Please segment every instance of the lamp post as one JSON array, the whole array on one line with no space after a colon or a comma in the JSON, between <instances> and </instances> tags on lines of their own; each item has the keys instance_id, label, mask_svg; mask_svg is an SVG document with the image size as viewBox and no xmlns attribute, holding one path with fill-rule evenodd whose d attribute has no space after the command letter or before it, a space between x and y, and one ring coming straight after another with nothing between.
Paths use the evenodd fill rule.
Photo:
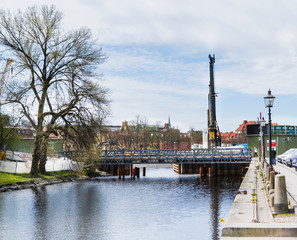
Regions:
<instances>
[{"instance_id":1,"label":"lamp post","mask_svg":"<svg viewBox=\"0 0 297 240\"><path fill-rule=\"evenodd\" d=\"M151 135L151 149L155 148L154 147L154 133L149 134Z\"/></svg>"},{"instance_id":2,"label":"lamp post","mask_svg":"<svg viewBox=\"0 0 297 240\"><path fill-rule=\"evenodd\" d=\"M265 134L265 130L266 122L263 117L260 121L260 129L261 145L261 161L263 162L265 158L265 149L264 144L265 146L264 142L265 143L264 141L265 137L264 138Z\"/></svg>"},{"instance_id":3,"label":"lamp post","mask_svg":"<svg viewBox=\"0 0 297 240\"><path fill-rule=\"evenodd\" d=\"M275 97L271 94L271 90L269 88L268 93L268 95L264 97L265 106L268 108L269 127L269 162L271 168L272 166L272 151L271 134L271 109L273 106L274 101Z\"/></svg>"}]
</instances>

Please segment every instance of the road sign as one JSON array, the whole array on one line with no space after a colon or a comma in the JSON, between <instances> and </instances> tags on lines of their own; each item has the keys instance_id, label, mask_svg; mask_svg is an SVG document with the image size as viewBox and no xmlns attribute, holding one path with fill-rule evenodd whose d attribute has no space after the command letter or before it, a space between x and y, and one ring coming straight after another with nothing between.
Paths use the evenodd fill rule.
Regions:
<instances>
[{"instance_id":1,"label":"road sign","mask_svg":"<svg viewBox=\"0 0 297 240\"><path fill-rule=\"evenodd\" d=\"M281 135L295 135L296 133L296 126L290 126L282 125L278 125L276 126L272 126L272 134Z\"/></svg>"},{"instance_id":2,"label":"road sign","mask_svg":"<svg viewBox=\"0 0 297 240\"><path fill-rule=\"evenodd\" d=\"M275 150L276 152L276 140L272 140L271 143L272 150ZM267 140L267 151L269 151L269 140Z\"/></svg>"},{"instance_id":3,"label":"road sign","mask_svg":"<svg viewBox=\"0 0 297 240\"><path fill-rule=\"evenodd\" d=\"M209 139L212 140L215 138L215 133L212 131L210 131L209 134Z\"/></svg>"}]
</instances>

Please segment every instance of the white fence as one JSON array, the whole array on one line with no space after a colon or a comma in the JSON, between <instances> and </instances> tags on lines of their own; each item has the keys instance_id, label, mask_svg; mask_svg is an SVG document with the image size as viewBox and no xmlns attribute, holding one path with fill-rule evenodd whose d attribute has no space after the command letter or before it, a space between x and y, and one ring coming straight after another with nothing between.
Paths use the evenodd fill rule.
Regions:
<instances>
[{"instance_id":1,"label":"white fence","mask_svg":"<svg viewBox=\"0 0 297 240\"><path fill-rule=\"evenodd\" d=\"M46 170L47 172L69 170L80 171L83 169L84 163L80 162L76 162L68 159L60 158L48 158L47 162L46 163ZM31 169L32 160L22 161L16 161L18 160L12 161L7 160L5 161L0 161L0 172L17 173L29 173Z\"/></svg>"},{"instance_id":2,"label":"white fence","mask_svg":"<svg viewBox=\"0 0 297 240\"><path fill-rule=\"evenodd\" d=\"M15 173L29 173L31 168L31 165L32 161L21 162L5 161L0 161L0 172Z\"/></svg>"}]
</instances>

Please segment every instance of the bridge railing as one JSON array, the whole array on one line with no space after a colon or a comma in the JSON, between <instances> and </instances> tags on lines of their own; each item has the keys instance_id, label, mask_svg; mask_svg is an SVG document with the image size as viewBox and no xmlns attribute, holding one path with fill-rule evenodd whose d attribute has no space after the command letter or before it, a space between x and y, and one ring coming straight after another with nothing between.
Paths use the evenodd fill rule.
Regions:
<instances>
[{"instance_id":1,"label":"bridge railing","mask_svg":"<svg viewBox=\"0 0 297 240\"><path fill-rule=\"evenodd\" d=\"M127 149L119 150L104 150L101 155L101 159L103 164L127 164L156 163L217 163L240 162L249 162L251 159L251 153L250 149L244 148L215 148L213 149L161 149L139 150L131 150Z\"/></svg>"}]
</instances>

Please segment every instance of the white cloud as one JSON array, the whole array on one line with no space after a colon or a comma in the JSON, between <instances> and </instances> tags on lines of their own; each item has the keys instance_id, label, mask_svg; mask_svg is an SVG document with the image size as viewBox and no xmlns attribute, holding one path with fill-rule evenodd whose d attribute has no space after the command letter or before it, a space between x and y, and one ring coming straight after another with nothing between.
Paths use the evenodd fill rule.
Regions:
<instances>
[{"instance_id":1,"label":"white cloud","mask_svg":"<svg viewBox=\"0 0 297 240\"><path fill-rule=\"evenodd\" d=\"M252 102L255 97L264 96L270 87L276 96L286 99L288 95L297 95L297 47L297 31L295 26L297 2L288 0L281 1L271 0L251 0L247 1L229 0L211 0L207 1L197 0L139 0L135 1L123 0L65 0L61 1L55 0L5 0L1 2L3 7L12 9L21 8L35 4L55 4L65 15L64 21L66 29L74 29L84 26L90 27L109 57L108 62L101 67L105 77L105 85L111 89L113 116L110 121L132 120L136 114L145 115L149 119L167 121L168 114L184 130L192 125L197 129L205 127L209 75L207 53L216 54L215 73L216 90L226 95L219 95L220 106L224 109L222 117L227 130L232 130L231 123L236 128L242 118L252 120L263 106L248 106L242 103L247 108L242 115L232 108L244 96L245 101ZM292 112L285 117L297 121L296 114ZM229 92L234 98L233 103L228 97Z\"/></svg>"}]
</instances>

